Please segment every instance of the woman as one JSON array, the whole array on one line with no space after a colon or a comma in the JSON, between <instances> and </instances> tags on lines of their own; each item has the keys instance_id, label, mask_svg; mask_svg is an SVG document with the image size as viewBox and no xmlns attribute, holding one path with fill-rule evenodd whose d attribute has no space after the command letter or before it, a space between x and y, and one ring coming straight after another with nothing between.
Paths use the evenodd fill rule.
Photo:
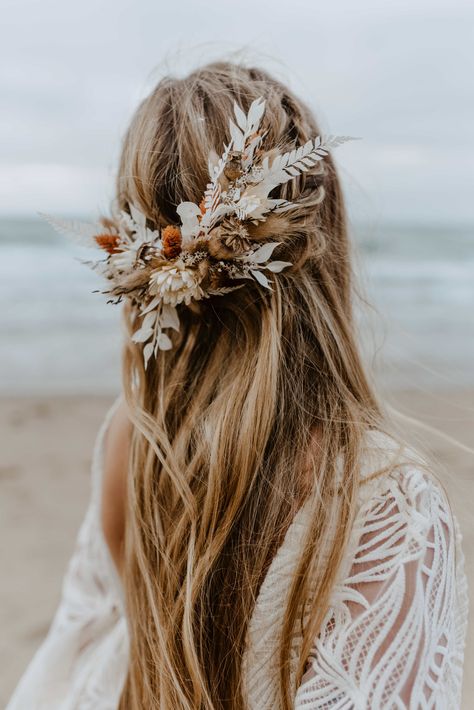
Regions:
<instances>
[{"instance_id":1,"label":"woman","mask_svg":"<svg viewBox=\"0 0 474 710\"><path fill-rule=\"evenodd\" d=\"M81 230L106 252L96 266L107 279L106 292L125 302L124 393L106 417L94 454L92 498L64 584L62 601L50 631L12 699L8 710L41 708L204 709L345 708L457 708L460 701L467 598L457 526L443 492L421 459L389 434L390 426L361 365L352 312L351 267L343 198L330 150L346 139L321 140L312 112L286 88L261 70L217 62L180 79L164 79L137 110L125 139L117 182L117 208L98 230Z\"/></svg>"}]
</instances>

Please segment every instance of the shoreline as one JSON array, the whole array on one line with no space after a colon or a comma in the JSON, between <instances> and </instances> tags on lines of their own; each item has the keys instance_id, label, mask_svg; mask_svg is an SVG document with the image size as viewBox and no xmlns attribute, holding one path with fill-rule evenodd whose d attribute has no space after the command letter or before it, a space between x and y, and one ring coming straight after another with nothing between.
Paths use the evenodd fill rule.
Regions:
<instances>
[{"instance_id":1,"label":"shoreline","mask_svg":"<svg viewBox=\"0 0 474 710\"><path fill-rule=\"evenodd\" d=\"M3 632L0 647L3 681L0 693L0 706L4 706L32 655L43 639L59 601L62 579L89 498L90 468L95 439L107 409L115 399L115 395L31 395L3 396L0 406L2 460L0 464L0 538L3 548L3 582L0 593L0 621ZM420 430L415 437L414 425L406 421L403 426L410 444L420 439L446 472L442 477L461 526L472 605L474 601L474 517L470 502L474 497L474 456L427 431ZM474 447L474 389L444 389L437 391L388 391L388 401L405 415L417 418L467 446ZM474 678L468 675L467 669L474 664L474 640L468 636L465 663L464 710L473 705L466 700L474 697Z\"/></svg>"}]
</instances>

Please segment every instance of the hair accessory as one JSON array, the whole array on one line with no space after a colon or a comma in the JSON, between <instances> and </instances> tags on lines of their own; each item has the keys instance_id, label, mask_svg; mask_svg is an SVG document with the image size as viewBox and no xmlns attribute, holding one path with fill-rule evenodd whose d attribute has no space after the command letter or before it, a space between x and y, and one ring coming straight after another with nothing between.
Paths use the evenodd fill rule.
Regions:
<instances>
[{"instance_id":1,"label":"hair accessory","mask_svg":"<svg viewBox=\"0 0 474 710\"><path fill-rule=\"evenodd\" d=\"M235 102L234 107L235 120L229 119L230 139L221 157L211 156L209 160L209 182L200 205L183 201L175 208L182 224L153 230L148 227L146 217L135 205L129 204L129 212L121 211L116 221L104 220L102 225L69 222L43 215L57 231L78 236L84 244L101 248L106 254L105 259L86 263L104 276L109 285L103 293L113 296L112 302L119 302L125 295L138 305L141 320L140 327L132 336L134 342L143 344L144 365L159 350L172 349L172 342L166 330L179 330L178 305L225 294L244 285L231 282L251 279L271 291L271 284L265 272L275 274L290 266L291 262L272 260L272 255L279 242L259 239L257 226L266 220L270 214L279 214L292 209L297 203L268 197L274 188L291 180L314 166L328 154L329 150L353 138L346 136L318 137L282 155L275 150L262 150L263 133L260 128L266 102L259 97L251 105L246 115Z\"/></svg>"}]
</instances>

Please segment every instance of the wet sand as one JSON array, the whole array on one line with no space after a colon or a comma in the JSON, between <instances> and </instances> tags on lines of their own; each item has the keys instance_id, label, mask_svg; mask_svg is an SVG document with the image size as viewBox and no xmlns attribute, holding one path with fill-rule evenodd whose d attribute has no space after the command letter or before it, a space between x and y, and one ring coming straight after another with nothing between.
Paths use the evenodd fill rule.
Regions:
<instances>
[{"instance_id":1,"label":"wet sand","mask_svg":"<svg viewBox=\"0 0 474 710\"><path fill-rule=\"evenodd\" d=\"M68 397L5 398L0 404L1 442L0 475L0 551L3 574L0 590L0 666L1 670L0 707L4 706L27 663L44 637L59 599L61 580L88 500L90 467L94 440L103 417L112 401L111 397L72 396ZM471 587L471 599L474 599L474 457L429 433L419 432L437 461L447 470L444 478L463 532L467 569ZM469 446L474 447L474 391L431 393L411 391L393 394L393 399L406 415L418 418ZM474 676L466 671L474 666L474 638L470 632L465 667L464 709L469 710L474 704ZM407 437L415 438L415 427L405 422Z\"/></svg>"}]
</instances>

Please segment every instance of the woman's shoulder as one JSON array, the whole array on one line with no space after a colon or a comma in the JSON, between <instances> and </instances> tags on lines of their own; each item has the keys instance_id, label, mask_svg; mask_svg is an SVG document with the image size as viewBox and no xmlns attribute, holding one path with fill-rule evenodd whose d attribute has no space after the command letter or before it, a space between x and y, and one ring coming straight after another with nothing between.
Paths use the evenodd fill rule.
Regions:
<instances>
[{"instance_id":1,"label":"woman's shoulder","mask_svg":"<svg viewBox=\"0 0 474 710\"><path fill-rule=\"evenodd\" d=\"M428 462L420 453L385 433L372 431L367 436L362 457L360 488L348 550L347 565L357 556L369 540L373 547L372 552L396 564L418 556L421 561L433 555L443 556L445 561L458 558L462 562L461 533L445 487Z\"/></svg>"},{"instance_id":2,"label":"woman's shoulder","mask_svg":"<svg viewBox=\"0 0 474 710\"><path fill-rule=\"evenodd\" d=\"M371 432L365 444L360 491L351 533L340 572L339 582L343 590L368 581L380 583L382 588L400 578L407 580L419 575L425 586L429 578L437 589L450 589L453 603L457 605L460 628L464 625L467 611L467 594L461 533L446 490L426 460L415 450L380 432Z\"/></svg>"},{"instance_id":3,"label":"woman's shoulder","mask_svg":"<svg viewBox=\"0 0 474 710\"><path fill-rule=\"evenodd\" d=\"M353 526L327 612L311 656L311 668L299 692L300 706L317 703L331 688L334 697L343 698L351 708L356 697L366 707L413 707L427 700L430 707L457 707L461 684L460 676L467 625L468 598L463 556L456 522L446 492L429 465L419 453L381 432L371 432L364 443L359 500Z\"/></svg>"},{"instance_id":4,"label":"woman's shoulder","mask_svg":"<svg viewBox=\"0 0 474 710\"><path fill-rule=\"evenodd\" d=\"M359 498L347 552L346 571L355 560L363 558L378 563L388 572L410 563L418 563L426 570L436 567L440 575L447 575L458 580L460 589L464 587L464 561L461 532L447 492L430 464L419 452L383 432L369 432L364 447Z\"/></svg>"},{"instance_id":5,"label":"woman's shoulder","mask_svg":"<svg viewBox=\"0 0 474 710\"><path fill-rule=\"evenodd\" d=\"M391 497L398 502L406 513L422 514L427 506L436 504L445 509L450 509L450 505L448 495L441 481L434 471L432 465L420 452L382 431L371 430L367 434L363 445L360 476L360 489L359 504L364 507L374 502L382 496Z\"/></svg>"}]
</instances>

